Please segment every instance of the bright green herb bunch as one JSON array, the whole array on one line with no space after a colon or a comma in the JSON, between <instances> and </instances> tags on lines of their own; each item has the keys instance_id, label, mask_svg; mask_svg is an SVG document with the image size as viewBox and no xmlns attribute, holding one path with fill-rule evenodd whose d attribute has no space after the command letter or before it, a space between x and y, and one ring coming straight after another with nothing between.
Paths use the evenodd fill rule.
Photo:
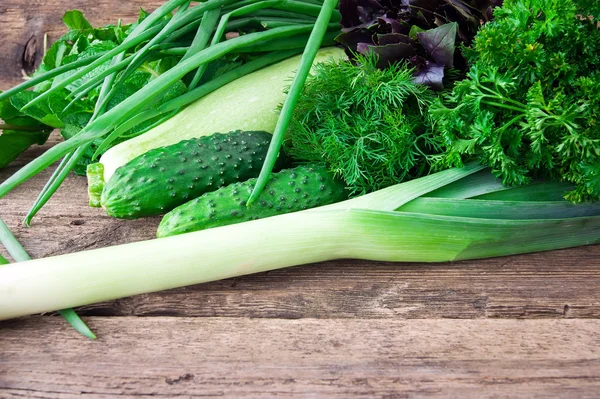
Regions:
<instances>
[{"instance_id":1,"label":"bright green herb bunch","mask_svg":"<svg viewBox=\"0 0 600 399\"><path fill-rule=\"evenodd\" d=\"M314 74L307 81L296 107L289 131L289 153L296 159L311 162L325 162L333 172L342 178L354 194L363 194L427 174L430 170L429 154L440 152L440 141L433 136L427 109L437 94L425 86L413 83L413 70L400 62L385 69L376 69L377 58L373 56L359 56L356 63L343 62L318 64Z\"/></svg>"},{"instance_id":2,"label":"bright green herb bunch","mask_svg":"<svg viewBox=\"0 0 600 399\"><path fill-rule=\"evenodd\" d=\"M437 167L442 168L461 165L466 161L475 158L484 164L492 167L494 173L509 185L527 184L534 177L575 183L576 188L565 196L574 202L600 198L600 31L597 26L600 10L597 0L506 0L502 8L496 8L494 21L484 25L476 37L473 47L465 52L472 66L467 79L457 84L444 102L438 101L431 108L438 133L442 135L446 143L446 153L438 159Z\"/></svg>"}]
</instances>

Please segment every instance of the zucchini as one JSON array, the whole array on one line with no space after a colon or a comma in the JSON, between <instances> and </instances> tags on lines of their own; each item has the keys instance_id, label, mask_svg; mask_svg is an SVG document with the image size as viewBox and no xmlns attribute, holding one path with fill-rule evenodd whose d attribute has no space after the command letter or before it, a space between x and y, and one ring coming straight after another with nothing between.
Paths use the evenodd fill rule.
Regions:
<instances>
[{"instance_id":1,"label":"zucchini","mask_svg":"<svg viewBox=\"0 0 600 399\"><path fill-rule=\"evenodd\" d=\"M319 165L307 165L281 171L272 175L264 190L255 202L247 207L246 202L250 195L257 179L253 178L243 182L235 183L212 192L203 195L176 208L164 216L158 228L157 237L165 237L278 215L330 204L347 199L349 195L342 181L334 177L332 173L323 166Z\"/></svg>"},{"instance_id":2,"label":"zucchini","mask_svg":"<svg viewBox=\"0 0 600 399\"><path fill-rule=\"evenodd\" d=\"M242 77L199 99L182 110L178 114L143 134L119 144L110 149L99 159L104 166L104 180L108 181L116 169L138 156L152 149L173 144L183 140L209 135L216 131L225 132L239 129L244 130L262 130L272 133L277 123L278 115L277 109L284 101L286 97L285 90L289 85L301 59L301 54L266 67ZM315 63L346 58L344 50L334 47L319 49Z\"/></svg>"},{"instance_id":3,"label":"zucchini","mask_svg":"<svg viewBox=\"0 0 600 399\"><path fill-rule=\"evenodd\" d=\"M208 191L212 191L235 182L258 176L271 139L272 135L263 131L235 131L224 134L220 133L189 140L185 140L173 145L154 149L134 159L118 169L102 190L101 203L108 215L118 218L131 219L162 214ZM284 157L279 157L279 168L285 163Z\"/></svg>"}]
</instances>

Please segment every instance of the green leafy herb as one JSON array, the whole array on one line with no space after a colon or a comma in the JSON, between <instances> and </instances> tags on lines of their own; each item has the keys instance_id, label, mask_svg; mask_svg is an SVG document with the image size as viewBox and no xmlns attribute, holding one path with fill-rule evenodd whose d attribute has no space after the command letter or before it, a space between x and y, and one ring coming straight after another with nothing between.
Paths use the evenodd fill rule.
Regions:
<instances>
[{"instance_id":1,"label":"green leafy herb","mask_svg":"<svg viewBox=\"0 0 600 399\"><path fill-rule=\"evenodd\" d=\"M359 56L357 64L346 62L317 64L314 75L308 79L293 115L289 136L289 153L297 159L312 162L324 161L332 171L341 177L355 194L370 192L390 185L427 174L430 169L429 155L441 151L440 141L432 134L431 124L426 110L436 96L430 89L413 81L413 69L403 64L397 63L384 70L376 68L377 56Z\"/></svg>"},{"instance_id":2,"label":"green leafy herb","mask_svg":"<svg viewBox=\"0 0 600 399\"><path fill-rule=\"evenodd\" d=\"M32 145L36 144L41 145L45 143L52 129L51 127L41 124L36 120L17 110L8 100L0 101L0 168L6 167L20 154Z\"/></svg>"},{"instance_id":3,"label":"green leafy herb","mask_svg":"<svg viewBox=\"0 0 600 399\"><path fill-rule=\"evenodd\" d=\"M492 167L494 173L508 185L526 184L533 178L543 178L574 183L577 187L565 197L574 202L600 198L600 70L600 30L597 25L600 13L597 0L506 0L503 7L496 9L494 20L482 27L475 39L473 47L466 52L472 65L467 79L457 84L443 102L438 102L431 108L437 130L447 145L445 154L438 159L437 167L461 166L464 161L474 159Z\"/></svg>"}]
</instances>

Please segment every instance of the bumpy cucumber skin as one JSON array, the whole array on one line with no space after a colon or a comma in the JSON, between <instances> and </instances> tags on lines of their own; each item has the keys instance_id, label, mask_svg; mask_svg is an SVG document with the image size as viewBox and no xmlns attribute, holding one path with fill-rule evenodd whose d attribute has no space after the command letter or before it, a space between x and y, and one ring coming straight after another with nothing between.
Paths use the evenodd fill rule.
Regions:
<instances>
[{"instance_id":1,"label":"bumpy cucumber skin","mask_svg":"<svg viewBox=\"0 0 600 399\"><path fill-rule=\"evenodd\" d=\"M232 183L258 176L269 146L272 135L263 131L235 131L227 133L219 133L194 139L182 141L176 144L151 150L119 168L106 184L102 194L101 203L108 215L118 218L132 219L163 214L182 204L207 192L213 191ZM277 167L282 167L281 159Z\"/></svg>"},{"instance_id":2,"label":"bumpy cucumber skin","mask_svg":"<svg viewBox=\"0 0 600 399\"><path fill-rule=\"evenodd\" d=\"M207 193L176 208L164 216L158 228L157 237L165 237L273 216L307 209L330 204L344 200L348 198L349 193L345 188L343 182L335 178L325 167L318 165L311 165L287 169L272 175L267 185L257 200L248 207L246 203L256 182L256 178L243 182L232 184L213 192Z\"/></svg>"}]
</instances>

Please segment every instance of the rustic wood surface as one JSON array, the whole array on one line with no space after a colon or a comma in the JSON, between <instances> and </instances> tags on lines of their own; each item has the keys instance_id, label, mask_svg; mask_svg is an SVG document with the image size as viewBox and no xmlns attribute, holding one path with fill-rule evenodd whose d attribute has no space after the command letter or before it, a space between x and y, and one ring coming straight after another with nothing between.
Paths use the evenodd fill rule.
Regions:
<instances>
[{"instance_id":1,"label":"rustic wood surface","mask_svg":"<svg viewBox=\"0 0 600 399\"><path fill-rule=\"evenodd\" d=\"M338 261L292 268L93 305L78 309L100 338L93 343L77 336L58 316L45 315L0 322L0 397L70 398L84 395L91 398L176 397L224 396L229 397L450 397L597 398L600 387L600 245L581 248L477 261L442 264L400 264L357 261ZM86 205L85 178L71 176L28 229L19 224L51 171L47 171L0 200L0 213L33 257L42 257L152 238L159 219L117 221ZM40 61L45 34L51 42L63 32L60 19L66 7L82 9L95 25L135 19L139 5L150 10L163 1L75 0L67 4L54 0L1 0L0 11L0 90L15 84ZM47 147L31 149L11 167L0 172L1 181ZM48 146L59 140L54 135Z\"/></svg>"}]
</instances>

